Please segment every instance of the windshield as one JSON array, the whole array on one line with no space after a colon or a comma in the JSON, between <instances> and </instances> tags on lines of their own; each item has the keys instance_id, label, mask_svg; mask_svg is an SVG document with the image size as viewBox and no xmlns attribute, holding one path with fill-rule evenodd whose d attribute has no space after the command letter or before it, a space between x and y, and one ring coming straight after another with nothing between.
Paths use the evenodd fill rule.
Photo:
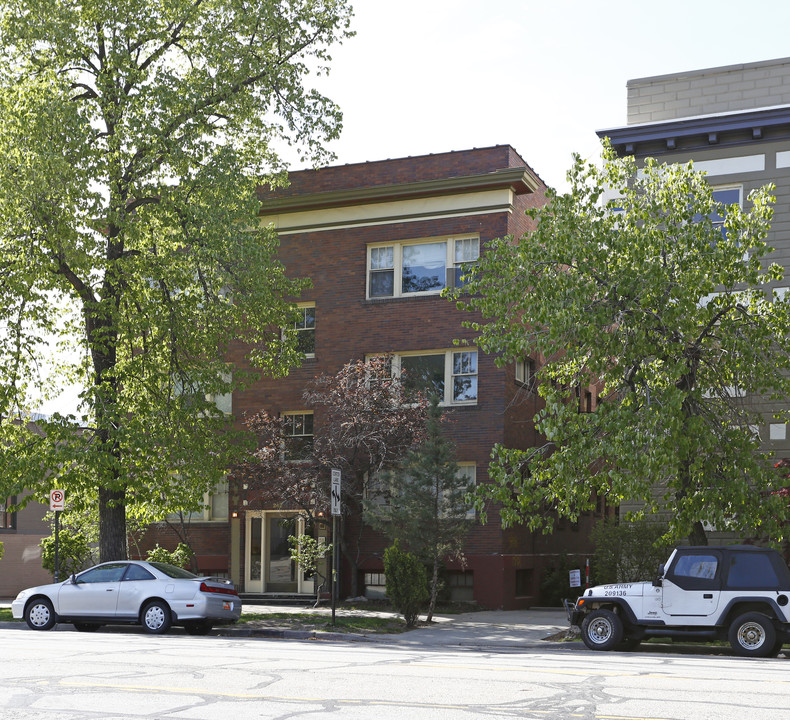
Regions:
<instances>
[{"instance_id":1,"label":"windshield","mask_svg":"<svg viewBox=\"0 0 790 720\"><path fill-rule=\"evenodd\" d=\"M176 579L189 579L196 578L196 575L182 568L168 564L159 562L150 562L151 566L170 577Z\"/></svg>"}]
</instances>

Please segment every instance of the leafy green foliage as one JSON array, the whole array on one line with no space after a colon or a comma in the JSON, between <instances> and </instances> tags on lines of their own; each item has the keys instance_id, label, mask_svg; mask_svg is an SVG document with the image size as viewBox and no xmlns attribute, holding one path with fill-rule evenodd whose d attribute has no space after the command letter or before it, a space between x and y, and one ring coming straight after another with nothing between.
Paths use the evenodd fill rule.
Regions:
<instances>
[{"instance_id":1,"label":"leafy green foliage","mask_svg":"<svg viewBox=\"0 0 790 720\"><path fill-rule=\"evenodd\" d=\"M0 544L0 559L1 561L4 555L4 545L1 541Z\"/></svg>"},{"instance_id":2,"label":"leafy green foliage","mask_svg":"<svg viewBox=\"0 0 790 720\"><path fill-rule=\"evenodd\" d=\"M579 588L570 588L570 570L581 569L579 563L571 561L564 553L558 559L557 563L545 570L542 574L540 580L540 603L547 607L561 607L564 599L569 599L579 594Z\"/></svg>"},{"instance_id":3,"label":"leafy green foliage","mask_svg":"<svg viewBox=\"0 0 790 720\"><path fill-rule=\"evenodd\" d=\"M667 525L657 520L644 519L633 522L606 520L597 524L590 536L595 549L594 558L591 564L591 584L620 583L650 580L655 576L658 565L668 559L673 544L667 540Z\"/></svg>"},{"instance_id":4,"label":"leafy green foliage","mask_svg":"<svg viewBox=\"0 0 790 720\"><path fill-rule=\"evenodd\" d=\"M58 535L58 562L61 579L67 576L82 570L90 564L92 556L91 548L87 538L79 532L69 528L60 528ZM54 530L52 535L41 540L40 545L42 552L42 564L43 568L55 574L55 538Z\"/></svg>"},{"instance_id":5,"label":"leafy green foliage","mask_svg":"<svg viewBox=\"0 0 790 720\"><path fill-rule=\"evenodd\" d=\"M320 592L326 581L326 577L321 571L326 557L331 554L333 547L332 543L328 544L310 535L290 536L288 539L291 559L296 562L305 575L316 575L319 581L316 585L316 602L320 597Z\"/></svg>"},{"instance_id":6,"label":"leafy green foliage","mask_svg":"<svg viewBox=\"0 0 790 720\"><path fill-rule=\"evenodd\" d=\"M1 0L0 9L0 261L4 273L0 288L0 496L29 488L42 495L55 486L98 504L102 560L126 556L126 513L150 522L177 510L198 510L204 496L247 449L215 401L254 379L258 371L279 376L301 362L293 337L279 333L292 317L293 302L307 282L288 278L278 260L275 230L258 227L256 191L263 182L281 183L285 177L277 146L295 143L306 161L323 162L330 156L323 147L341 128L338 108L306 84L311 72L324 73L330 46L348 36L350 9L343 0L250 1L133 0L63 3L52 0ZM28 425L24 419L35 398L59 390L65 380L83 385L79 414ZM229 342L244 343L250 365L227 367ZM50 372L49 361L57 347L73 353Z\"/></svg>"},{"instance_id":7,"label":"leafy green foliage","mask_svg":"<svg viewBox=\"0 0 790 720\"><path fill-rule=\"evenodd\" d=\"M195 555L191 548L183 542L179 542L175 549L171 551L158 545L148 551L146 559L150 561L165 563L190 570L192 569Z\"/></svg>"},{"instance_id":8,"label":"leafy green foliage","mask_svg":"<svg viewBox=\"0 0 790 720\"><path fill-rule=\"evenodd\" d=\"M779 485L754 429L767 422L742 395L770 401L786 410L790 393L790 299L771 292L770 284L783 278L783 268L769 262L770 247L766 241L772 215L771 187L752 192L745 209L715 202L705 177L690 166L660 165L649 159L638 173L633 158L617 159L607 147L602 168L577 161L569 173L571 189L566 195L551 194L548 206L530 212L537 228L521 239L506 238L492 242L475 269L473 280L455 293L461 307L481 313L482 320L467 323L480 333L474 342L505 364L530 355L541 364L535 381L546 406L535 417L546 444L529 452L497 446L489 472L494 483L479 488L480 501L487 497L500 501L504 523L526 522L531 528L549 531L557 514L573 519L592 508L597 494L613 506L627 499L643 502L643 513L668 512L670 536L705 543L704 525L781 540L786 506L772 493ZM580 412L576 389L598 389L596 412ZM713 219L724 216L725 235ZM788 420L782 410L775 421Z\"/></svg>"},{"instance_id":9,"label":"leafy green foliage","mask_svg":"<svg viewBox=\"0 0 790 720\"><path fill-rule=\"evenodd\" d=\"M469 497L475 486L460 472L454 458L454 446L444 435L442 429L442 411L434 394L428 412L425 439L420 445L410 451L395 469L382 473L380 483L382 494L370 493L365 504L365 520L392 540L399 541L431 569L428 621L431 620L440 588L439 570L445 557L461 559L463 543L472 523L466 516L469 506Z\"/></svg>"},{"instance_id":10,"label":"leafy green foliage","mask_svg":"<svg viewBox=\"0 0 790 720\"><path fill-rule=\"evenodd\" d=\"M387 580L387 593L395 609L403 615L407 627L411 628L416 624L420 611L429 597L428 585L424 566L415 555L401 549L397 541L393 545L386 549L384 555L384 567Z\"/></svg>"}]
</instances>

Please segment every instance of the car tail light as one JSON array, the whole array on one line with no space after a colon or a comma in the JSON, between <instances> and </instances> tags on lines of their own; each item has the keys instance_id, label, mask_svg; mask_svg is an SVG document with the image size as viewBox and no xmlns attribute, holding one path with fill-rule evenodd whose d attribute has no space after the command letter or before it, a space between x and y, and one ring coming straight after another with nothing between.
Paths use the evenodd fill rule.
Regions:
<instances>
[{"instance_id":1,"label":"car tail light","mask_svg":"<svg viewBox=\"0 0 790 720\"><path fill-rule=\"evenodd\" d=\"M231 586L226 587L222 587L208 586L205 582L201 582L200 587L200 592L223 594L236 596L237 594L236 590Z\"/></svg>"}]
</instances>

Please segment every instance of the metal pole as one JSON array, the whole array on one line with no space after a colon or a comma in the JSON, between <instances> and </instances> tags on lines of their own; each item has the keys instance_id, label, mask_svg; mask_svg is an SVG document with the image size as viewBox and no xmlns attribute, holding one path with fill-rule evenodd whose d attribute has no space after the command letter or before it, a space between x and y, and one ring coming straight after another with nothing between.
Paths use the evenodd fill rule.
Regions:
<instances>
[{"instance_id":1,"label":"metal pole","mask_svg":"<svg viewBox=\"0 0 790 720\"><path fill-rule=\"evenodd\" d=\"M332 530L333 547L332 554L332 581L331 585L332 607L332 626L336 625L335 624L337 589L337 554L336 550L337 546L337 515L333 515Z\"/></svg>"},{"instance_id":2,"label":"metal pole","mask_svg":"<svg viewBox=\"0 0 790 720\"><path fill-rule=\"evenodd\" d=\"M54 575L54 580L56 584L59 580L59 521L60 511L55 511L55 536Z\"/></svg>"}]
</instances>

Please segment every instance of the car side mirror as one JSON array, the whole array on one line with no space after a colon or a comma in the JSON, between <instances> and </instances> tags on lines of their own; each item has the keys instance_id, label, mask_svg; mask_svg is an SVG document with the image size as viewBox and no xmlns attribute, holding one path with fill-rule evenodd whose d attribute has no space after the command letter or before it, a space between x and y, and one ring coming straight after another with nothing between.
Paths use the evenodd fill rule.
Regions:
<instances>
[{"instance_id":1,"label":"car side mirror","mask_svg":"<svg viewBox=\"0 0 790 720\"><path fill-rule=\"evenodd\" d=\"M71 584L77 584L77 580L75 575L73 572L70 577L70 580Z\"/></svg>"},{"instance_id":2,"label":"car side mirror","mask_svg":"<svg viewBox=\"0 0 790 720\"><path fill-rule=\"evenodd\" d=\"M665 567L664 564L660 564L658 568L657 575L655 579L653 580L652 585L655 587L661 587L663 584L663 579L665 571Z\"/></svg>"}]
</instances>

